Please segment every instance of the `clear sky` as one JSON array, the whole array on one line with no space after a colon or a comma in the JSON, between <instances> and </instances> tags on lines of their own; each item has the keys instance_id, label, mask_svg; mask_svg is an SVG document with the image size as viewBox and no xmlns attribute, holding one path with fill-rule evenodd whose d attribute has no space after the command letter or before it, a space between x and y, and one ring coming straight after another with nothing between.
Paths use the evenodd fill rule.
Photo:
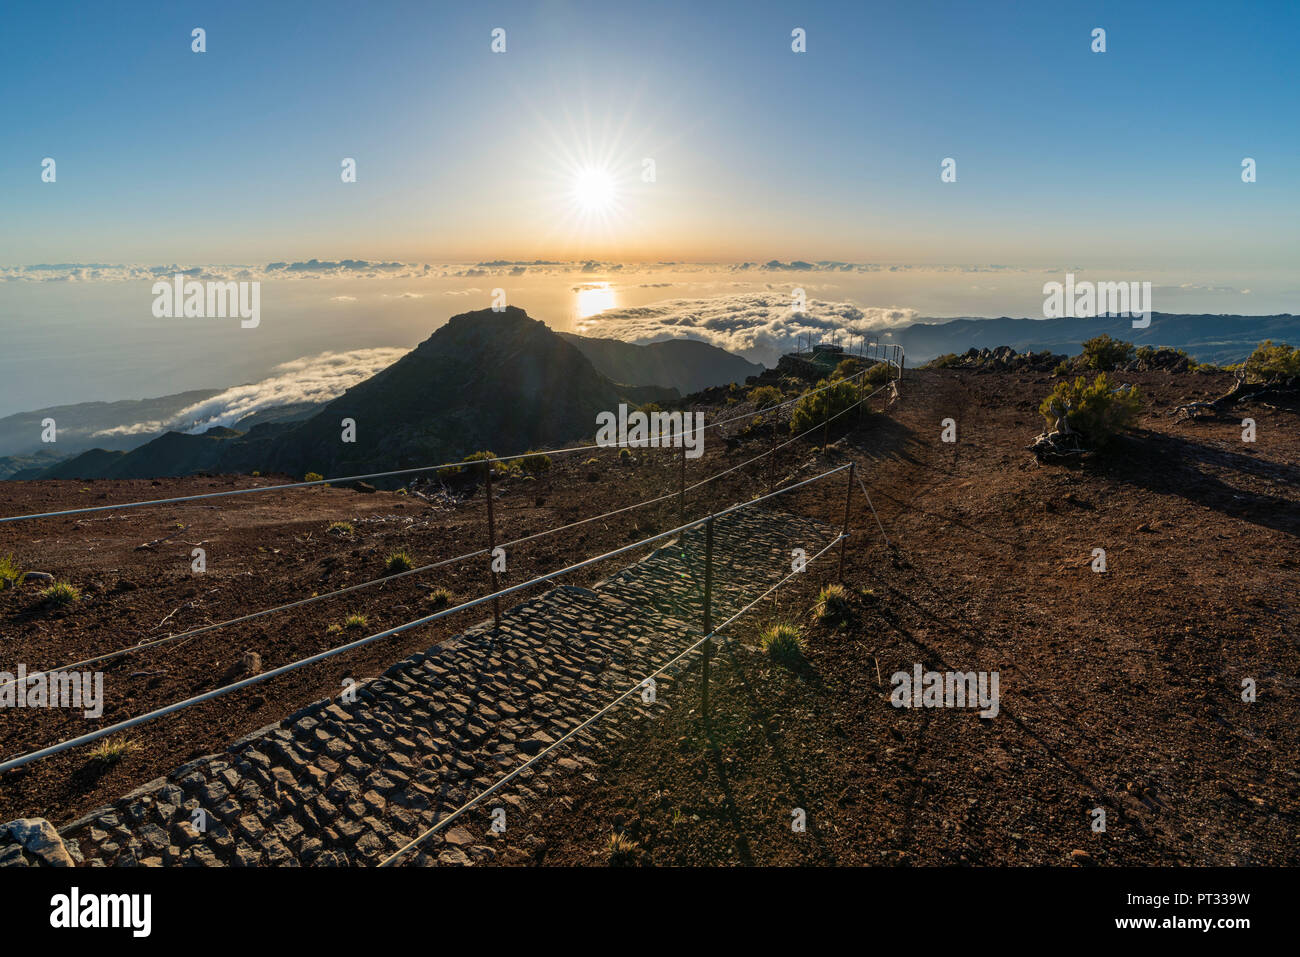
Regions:
<instances>
[{"instance_id":1,"label":"clear sky","mask_svg":"<svg viewBox=\"0 0 1300 957\"><path fill-rule=\"evenodd\" d=\"M1234 271L1295 269L1300 205L1300 3L1092 2L597 3L255 2L9 4L0 12L0 263L237 263L350 258L445 262L490 259L712 260L835 259L861 262L1071 264ZM342 158L357 159L357 183L340 182ZM1242 158L1258 161L1258 183L1241 182ZM944 157L957 161L957 183L939 182ZM206 29L207 53L191 53L192 28ZM1090 51L1094 27L1106 29L1107 53ZM57 160L57 182L40 181L44 157ZM807 53L790 50L795 27L807 30ZM506 53L489 49L496 27L506 29ZM641 182L643 158L655 160L656 182Z\"/></svg>"}]
</instances>

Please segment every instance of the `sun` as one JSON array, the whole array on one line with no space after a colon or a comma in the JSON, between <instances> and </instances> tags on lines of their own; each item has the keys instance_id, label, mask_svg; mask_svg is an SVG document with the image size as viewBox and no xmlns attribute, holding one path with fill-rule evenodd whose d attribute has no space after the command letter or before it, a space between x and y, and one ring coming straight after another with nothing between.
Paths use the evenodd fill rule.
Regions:
<instances>
[{"instance_id":1,"label":"sun","mask_svg":"<svg viewBox=\"0 0 1300 957\"><path fill-rule=\"evenodd\" d=\"M578 171L574 178L572 186L572 196L575 204L582 213L596 215L607 214L613 210L617 204L615 179L607 170L597 167L587 167Z\"/></svg>"}]
</instances>

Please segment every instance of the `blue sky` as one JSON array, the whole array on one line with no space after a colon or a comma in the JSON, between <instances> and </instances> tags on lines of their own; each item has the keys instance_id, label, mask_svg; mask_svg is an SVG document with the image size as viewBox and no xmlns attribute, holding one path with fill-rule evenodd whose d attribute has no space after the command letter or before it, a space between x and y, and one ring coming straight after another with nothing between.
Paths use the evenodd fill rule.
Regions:
<instances>
[{"instance_id":1,"label":"blue sky","mask_svg":"<svg viewBox=\"0 0 1300 957\"><path fill-rule=\"evenodd\" d=\"M1205 269L1227 279L1237 271L1295 268L1300 204L1300 72L1295 49L1300 3L700 3L151 3L9 4L0 23L0 79L6 92L0 165L0 262L256 262L344 257L439 261L487 258L792 259L927 263L1087 264ZM592 217L575 211L569 189L576 169L605 170L616 185L617 207ZM1239 163L1248 155L1258 162L1258 183L1242 184ZM358 161L358 183L340 183L340 159ZM943 157L957 159L957 183L938 181ZM208 53L191 53L190 30L207 30ZM489 51L492 28L507 29L507 53ZM1090 52L1092 28L1107 29L1107 53ZM792 28L806 29L808 53L791 53ZM656 183L638 181L643 157L656 160ZM40 162L57 160L57 183L40 182Z\"/></svg>"}]
</instances>

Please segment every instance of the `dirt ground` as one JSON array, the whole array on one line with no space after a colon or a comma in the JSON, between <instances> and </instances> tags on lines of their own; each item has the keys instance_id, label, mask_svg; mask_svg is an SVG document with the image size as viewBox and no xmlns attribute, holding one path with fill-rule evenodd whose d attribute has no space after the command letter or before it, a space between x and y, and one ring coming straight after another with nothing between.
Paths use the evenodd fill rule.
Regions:
<instances>
[{"instance_id":1,"label":"dirt ground","mask_svg":"<svg viewBox=\"0 0 1300 957\"><path fill-rule=\"evenodd\" d=\"M1147 394L1139 429L1103 461L1080 467L1039 466L1024 448L1042 426L1035 407L1053 384L1043 373L908 371L901 400L818 454L806 442L785 451L779 472L855 459L890 546L857 493L845 580L853 595L851 620L835 627L812 620L817 588L834 577L835 561L825 559L740 623L714 660L710 722L701 719L698 694L684 691L591 774L577 777L508 835L515 863L606 864L612 832L636 842L619 860L659 864L999 864L1294 863L1299 775L1296 764L1300 550L1300 436L1293 414L1252 407L1259 440L1244 444L1238 422L1175 424L1167 412L1177 401L1222 393L1226 376L1124 374ZM0 669L47 667L382 576L385 555L404 548L422 565L486 545L484 496L441 507L394 493L332 488L279 492L0 526L0 554L79 585L84 597L63 612L42 606L32 584L0 593ZM456 603L490 590L485 559L479 558L252 621L134 652L105 667L106 711L98 722L59 710L0 711L2 752L7 758L214 687L243 651L258 651L266 669L431 612L428 587L446 586ZM132 730L137 749L106 770L79 749L7 774L0 782L1 819L38 814L60 823L339 689L345 676L371 674L484 616L476 609ZM540 481L508 480L497 504L498 540L515 537L675 490L677 463L670 452L643 453L640 464L620 467L611 451L561 461ZM510 549L505 586L675 525L673 500ZM273 480L225 477L133 482L0 483L0 514L214 491ZM919 662L928 670L998 672L1001 711L991 720L962 709L901 709L890 705L890 676ZM777 619L806 626L806 664L790 671L753 649L758 628ZM689 496L688 518L765 490L766 465L744 468ZM792 495L789 510L838 525L846 491L839 480ZM687 469L690 482L767 449L765 437L713 446ZM567 579L589 584L628 562L627 555ZM365 629L327 634L353 612L366 615ZM207 549L208 572L190 574L190 548ZM957 443L939 440L943 418L957 420ZM1107 571L1093 572L1093 549L1105 548ZM1259 699L1242 701L1242 679L1253 679ZM326 531L333 520L353 523L351 536ZM1093 831L1096 808L1106 811L1106 832ZM807 829L790 827L799 808Z\"/></svg>"},{"instance_id":2,"label":"dirt ground","mask_svg":"<svg viewBox=\"0 0 1300 957\"><path fill-rule=\"evenodd\" d=\"M1238 422L1175 425L1166 411L1179 400L1220 394L1229 380L1218 376L1130 375L1148 396L1139 431L1107 461L1081 468L1041 467L1022 449L1040 428L1035 405L1052 387L1047 376L922 371L905 383L905 398L890 415L849 439L892 548L859 510L845 581L854 593L851 620L835 628L814 620L817 589L836 575L831 561L739 627L714 662L709 722L701 718L698 685L683 693L665 716L645 720L602 770L538 809L510 861L549 864L743 865L748 864L929 865L1296 864L1298 627L1300 623L1300 436L1293 414L1252 407L1259 440L1244 444ZM890 705L891 675L921 662L926 670L999 672L1000 713L987 721L969 709L900 709ZM806 628L806 664L791 671L755 648L762 624L793 620ZM940 442L941 419L958 421L958 442ZM617 832L633 847L611 856L609 838ZM1092 571L1094 547L1106 549L1106 572ZM1247 677L1258 687L1254 704L1241 700ZM1105 812L1105 833L1092 830L1098 807ZM798 808L806 828L793 829Z\"/></svg>"}]
</instances>

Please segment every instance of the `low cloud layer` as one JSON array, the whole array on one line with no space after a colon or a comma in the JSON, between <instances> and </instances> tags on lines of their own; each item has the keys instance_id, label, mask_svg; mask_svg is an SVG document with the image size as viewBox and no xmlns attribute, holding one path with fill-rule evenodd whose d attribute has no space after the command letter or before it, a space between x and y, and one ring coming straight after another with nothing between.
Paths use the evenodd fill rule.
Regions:
<instances>
[{"instance_id":1,"label":"low cloud layer","mask_svg":"<svg viewBox=\"0 0 1300 957\"><path fill-rule=\"evenodd\" d=\"M905 308L862 308L847 302L808 300L804 312L792 312L790 293L776 291L692 300L672 300L640 307L611 310L580 323L579 334L643 343L672 338L691 338L701 340L769 366L774 366L781 355L794 349L799 339L810 334L814 343L838 333L864 334L909 325L917 321L917 310Z\"/></svg>"},{"instance_id":2,"label":"low cloud layer","mask_svg":"<svg viewBox=\"0 0 1300 957\"><path fill-rule=\"evenodd\" d=\"M259 382L235 387L181 410L169 420L137 423L99 432L98 436L123 435L145 435L170 430L199 433L216 426L232 426L246 416L281 406L299 403L322 403L334 399L348 389L392 364L408 351L400 348L374 348L344 352L330 352L294 360L276 366L271 376Z\"/></svg>"},{"instance_id":3,"label":"low cloud layer","mask_svg":"<svg viewBox=\"0 0 1300 957\"><path fill-rule=\"evenodd\" d=\"M0 265L0 282L92 282L158 280L180 274L192 279L229 281L323 279L433 279L442 278L585 275L626 272L631 273L707 273L726 271L751 276L763 274L787 276L791 273L868 273L913 271L977 273L1005 271L1014 267L998 265L893 265L820 260L815 262L770 260L764 263L652 262L513 260L497 260L475 263L407 263L351 259L329 260L312 259L305 261L278 261L258 265L246 264L153 265L149 264L64 263L25 265Z\"/></svg>"}]
</instances>

